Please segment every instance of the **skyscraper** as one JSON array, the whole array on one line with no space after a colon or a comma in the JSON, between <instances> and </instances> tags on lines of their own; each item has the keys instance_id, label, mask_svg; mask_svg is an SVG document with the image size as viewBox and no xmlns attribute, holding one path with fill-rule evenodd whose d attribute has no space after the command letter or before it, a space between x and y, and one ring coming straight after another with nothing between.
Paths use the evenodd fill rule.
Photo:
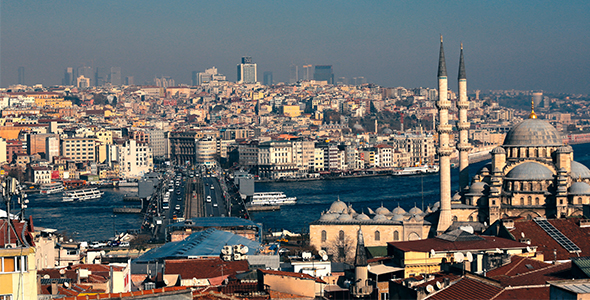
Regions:
<instances>
[{"instance_id":1,"label":"skyscraper","mask_svg":"<svg viewBox=\"0 0 590 300\"><path fill-rule=\"evenodd\" d=\"M109 77L109 82L113 85L114 85L118 86L122 84L121 69L120 67L111 67Z\"/></svg>"},{"instance_id":2,"label":"skyscraper","mask_svg":"<svg viewBox=\"0 0 590 300\"><path fill-rule=\"evenodd\" d=\"M127 76L125 80L125 84L128 85L134 85L134 77L132 76Z\"/></svg>"},{"instance_id":3,"label":"skyscraper","mask_svg":"<svg viewBox=\"0 0 590 300\"><path fill-rule=\"evenodd\" d=\"M291 64L290 72L289 83L296 83L298 80L299 82L299 73L298 66L293 64L292 66Z\"/></svg>"},{"instance_id":4,"label":"skyscraper","mask_svg":"<svg viewBox=\"0 0 590 300\"><path fill-rule=\"evenodd\" d=\"M64 74L64 78L62 80L62 85L66 86L71 85L73 85L74 81L74 72L72 67L67 67L65 70Z\"/></svg>"},{"instance_id":5,"label":"skyscraper","mask_svg":"<svg viewBox=\"0 0 590 300\"><path fill-rule=\"evenodd\" d=\"M263 84L267 86L272 85L273 83L273 73L269 71L267 71L263 73Z\"/></svg>"},{"instance_id":6,"label":"skyscraper","mask_svg":"<svg viewBox=\"0 0 590 300\"><path fill-rule=\"evenodd\" d=\"M199 72L195 71L192 71L191 76L191 85L194 86L198 85L198 76Z\"/></svg>"},{"instance_id":7,"label":"skyscraper","mask_svg":"<svg viewBox=\"0 0 590 300\"><path fill-rule=\"evenodd\" d=\"M311 72L312 66L311 64L309 65L304 65L303 68L303 79L304 81L308 81L312 79L312 74Z\"/></svg>"},{"instance_id":8,"label":"skyscraper","mask_svg":"<svg viewBox=\"0 0 590 300\"><path fill-rule=\"evenodd\" d=\"M25 68L21 66L21 67L18 68L18 84L25 84Z\"/></svg>"},{"instance_id":9,"label":"skyscraper","mask_svg":"<svg viewBox=\"0 0 590 300\"><path fill-rule=\"evenodd\" d=\"M237 65L237 83L257 83L257 65L252 62L252 57L242 57L242 63Z\"/></svg>"},{"instance_id":10,"label":"skyscraper","mask_svg":"<svg viewBox=\"0 0 590 300\"><path fill-rule=\"evenodd\" d=\"M313 79L317 81L327 81L328 84L334 84L334 76L332 68L332 65L316 65L315 67Z\"/></svg>"}]
</instances>

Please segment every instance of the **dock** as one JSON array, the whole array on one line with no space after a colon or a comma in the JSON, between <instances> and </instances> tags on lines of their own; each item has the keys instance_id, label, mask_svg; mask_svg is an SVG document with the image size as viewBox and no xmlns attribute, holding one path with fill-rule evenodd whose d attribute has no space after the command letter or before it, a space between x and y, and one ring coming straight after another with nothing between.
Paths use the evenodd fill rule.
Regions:
<instances>
[{"instance_id":1,"label":"dock","mask_svg":"<svg viewBox=\"0 0 590 300\"><path fill-rule=\"evenodd\" d=\"M133 208L127 207L123 207L121 208L113 208L113 213L118 214L141 214L142 210L141 208Z\"/></svg>"},{"instance_id":2,"label":"dock","mask_svg":"<svg viewBox=\"0 0 590 300\"><path fill-rule=\"evenodd\" d=\"M130 202L141 202L141 199L139 197L135 196L124 196L123 199L123 201Z\"/></svg>"},{"instance_id":3,"label":"dock","mask_svg":"<svg viewBox=\"0 0 590 300\"><path fill-rule=\"evenodd\" d=\"M246 206L246 207L249 212L266 211L275 211L280 210L280 206L278 205L261 205L259 206Z\"/></svg>"}]
</instances>

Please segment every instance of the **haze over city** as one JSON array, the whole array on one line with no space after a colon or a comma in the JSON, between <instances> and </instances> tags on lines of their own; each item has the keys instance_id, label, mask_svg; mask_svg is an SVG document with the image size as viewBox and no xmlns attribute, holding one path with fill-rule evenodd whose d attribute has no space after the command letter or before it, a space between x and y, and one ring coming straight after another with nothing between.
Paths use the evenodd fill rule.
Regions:
<instances>
[{"instance_id":1,"label":"haze over city","mask_svg":"<svg viewBox=\"0 0 590 300\"><path fill-rule=\"evenodd\" d=\"M312 1L225 1L221 2L173 1L2 1L0 13L1 88L18 82L18 67L24 67L26 84L60 85L66 67L120 67L122 76L134 76L136 84L151 83L155 76L170 76L178 84L191 84L191 71L201 71L214 66L231 81L236 81L236 66L242 56L251 56L258 67L260 82L264 71L273 71L275 82L288 82L290 65L332 65L335 77L365 77L368 82L384 86L435 87L436 62L440 33L444 36L449 77L454 78L457 70L460 42L464 43L470 90L510 89L589 94L590 60L588 53L590 46L590 4L586 1L504 1L500 2L424 1L397 2L383 1L360 2Z\"/></svg>"}]
</instances>

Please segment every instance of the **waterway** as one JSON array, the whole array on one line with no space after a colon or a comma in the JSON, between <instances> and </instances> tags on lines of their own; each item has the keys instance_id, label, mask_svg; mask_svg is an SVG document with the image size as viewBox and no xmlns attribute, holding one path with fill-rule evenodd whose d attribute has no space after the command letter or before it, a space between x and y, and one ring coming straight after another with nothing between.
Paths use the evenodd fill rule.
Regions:
<instances>
[{"instance_id":1,"label":"waterway","mask_svg":"<svg viewBox=\"0 0 590 300\"><path fill-rule=\"evenodd\" d=\"M421 176L401 177L382 176L376 177L294 182L256 183L256 192L275 191L283 191L288 196L295 196L299 199L297 205L283 206L280 211L251 213L253 221L262 223L265 230L272 229L286 229L299 232L307 232L309 223L319 218L322 211L327 210L332 202L338 199L351 204L356 211L360 212L368 207L375 209L382 205L391 210L399 205L407 211L415 205L421 208L423 198L425 205L433 204L439 197L439 174ZM49 195L33 194L29 196L30 202L26 215L32 215L35 226L57 229L68 237L80 241L106 240L116 232L140 229L142 215L113 215L113 208L127 206L139 206L139 203L123 202L123 196L137 193L137 188L121 188L119 189L104 189L105 194L102 199L80 202L63 203L60 195ZM590 167L590 144L573 145L575 160ZM487 161L471 165L470 170L471 175L475 174ZM453 188L457 190L458 170L453 168L452 173Z\"/></svg>"}]
</instances>

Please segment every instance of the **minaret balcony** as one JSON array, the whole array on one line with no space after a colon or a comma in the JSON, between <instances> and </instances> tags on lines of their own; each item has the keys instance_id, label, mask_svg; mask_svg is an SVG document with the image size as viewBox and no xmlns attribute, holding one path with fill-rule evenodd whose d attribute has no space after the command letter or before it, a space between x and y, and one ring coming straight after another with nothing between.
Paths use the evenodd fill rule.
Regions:
<instances>
[{"instance_id":1,"label":"minaret balcony","mask_svg":"<svg viewBox=\"0 0 590 300\"><path fill-rule=\"evenodd\" d=\"M436 106L440 109L450 109L451 106L451 102L449 101L442 101L440 100L436 102Z\"/></svg>"},{"instance_id":2,"label":"minaret balcony","mask_svg":"<svg viewBox=\"0 0 590 300\"><path fill-rule=\"evenodd\" d=\"M468 143L461 143L457 144L457 150L462 151L468 151L472 149L472 146Z\"/></svg>"},{"instance_id":3,"label":"minaret balcony","mask_svg":"<svg viewBox=\"0 0 590 300\"><path fill-rule=\"evenodd\" d=\"M439 124L437 128L437 131L442 134L444 133L448 134L452 132L452 125L448 124Z\"/></svg>"},{"instance_id":4,"label":"minaret balcony","mask_svg":"<svg viewBox=\"0 0 590 300\"><path fill-rule=\"evenodd\" d=\"M469 107L469 102L467 101L457 101L457 103L456 103L458 108L461 109L468 109Z\"/></svg>"},{"instance_id":5,"label":"minaret balcony","mask_svg":"<svg viewBox=\"0 0 590 300\"><path fill-rule=\"evenodd\" d=\"M469 130L470 128L470 122L458 122L456 125L459 131L460 130Z\"/></svg>"},{"instance_id":6,"label":"minaret balcony","mask_svg":"<svg viewBox=\"0 0 590 300\"><path fill-rule=\"evenodd\" d=\"M439 147L437 150L438 155L441 156L451 156L455 151L455 149L450 147Z\"/></svg>"}]
</instances>

